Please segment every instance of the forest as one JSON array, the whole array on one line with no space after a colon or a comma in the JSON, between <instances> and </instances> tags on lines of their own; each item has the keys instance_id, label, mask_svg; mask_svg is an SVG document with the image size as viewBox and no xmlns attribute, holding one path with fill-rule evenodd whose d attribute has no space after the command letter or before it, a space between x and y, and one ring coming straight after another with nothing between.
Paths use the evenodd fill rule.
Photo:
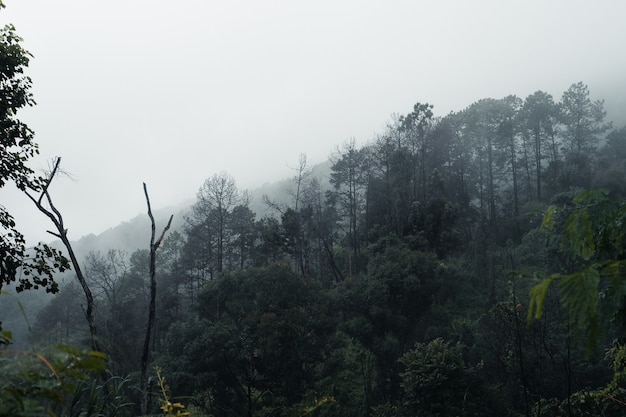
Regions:
<instances>
[{"instance_id":1,"label":"forest","mask_svg":"<svg viewBox=\"0 0 626 417\"><path fill-rule=\"evenodd\" d=\"M409 416L623 416L626 412L626 353L623 328L626 323L625 235L626 219L626 128L608 122L602 100L592 100L588 85L577 81L557 98L540 90L526 97L484 98L444 117L435 117L432 104L418 102L405 114L393 118L371 141L359 147L352 138L330 152L329 176L315 176L303 154L282 200L265 197L266 214L255 213L249 196L226 171L205 179L180 231L153 222L148 190L144 187L152 229L151 247L128 253L115 247L74 260L63 219L48 188L57 170L39 178L26 163L38 151L32 131L16 117L17 110L33 104L29 79L22 73L29 60L12 28L4 28L2 41L1 144L0 187L13 181L52 221L63 247L27 247L10 214L1 207L0 303L14 303L8 290L52 292L31 323L27 349L12 349L12 329L0 328L0 416L131 416L135 415L404 417Z\"/></svg>"}]
</instances>

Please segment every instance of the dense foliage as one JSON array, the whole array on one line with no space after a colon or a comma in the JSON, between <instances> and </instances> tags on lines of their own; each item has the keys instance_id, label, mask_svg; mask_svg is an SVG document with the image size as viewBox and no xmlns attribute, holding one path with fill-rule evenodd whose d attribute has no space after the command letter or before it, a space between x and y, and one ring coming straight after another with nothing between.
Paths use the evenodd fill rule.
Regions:
<instances>
[{"instance_id":1,"label":"dense foliage","mask_svg":"<svg viewBox=\"0 0 626 417\"><path fill-rule=\"evenodd\" d=\"M99 344L105 352L92 352L70 347L90 345L79 285L70 281L39 311L31 333L37 351L0 350L0 415L55 413L59 415L130 415L138 412L142 394L138 392L143 342L148 339L156 372L148 384L147 401L152 412L205 414L215 416L562 416L620 416L626 412L624 236L625 225L626 127L614 130L606 121L602 101L592 101L586 84L576 82L557 100L541 90L523 98L483 99L444 117L436 117L431 104L417 103L409 113L391 121L375 139L360 147L351 139L331 154L329 176L315 176L303 157L284 200L265 198L270 213L262 216L252 210L249 197L227 172L216 173L203 183L183 229L169 233L158 251L156 263L157 290L156 317L150 338L145 338L150 286L150 253L147 248L130 254L112 247L107 253L92 252L83 260L87 282L95 297ZM43 184L25 164L38 151L31 131L14 117L17 109L33 103L24 71L28 58L11 26L0 32L0 103L1 145L0 187L10 180L23 190L40 191ZM18 289L40 286L56 292L53 269L67 269L67 261L47 247L37 252L43 262L32 263L11 216L0 207L0 286L18 281ZM0 345L11 344L11 332L0 332ZM56 259L50 267L43 258Z\"/></svg>"},{"instance_id":2,"label":"dense foliage","mask_svg":"<svg viewBox=\"0 0 626 417\"><path fill-rule=\"evenodd\" d=\"M626 139L625 128L614 130L605 122L602 101L591 101L587 87L579 82L566 91L559 103L541 90L525 98L484 99L443 118L434 117L430 104L417 103L412 112L393 121L372 142L360 147L351 139L333 153L328 178L314 176L303 158L284 200L265 199L271 213L261 217L252 211L248 195L237 188L235 180L223 171L205 180L183 229L167 235L157 259L158 294L153 357L168 377L169 388L200 411L215 416L298 415L307 412L322 416L487 415L529 416L623 414L623 277L623 187L615 179L624 177ZM127 253L113 249L107 253L91 253L86 259L86 274L97 295L101 334L113 374L137 376L147 308L148 251ZM85 336L76 287L68 284L39 315L36 340L81 343ZM580 192L588 187L604 187L605 191Z\"/></svg>"}]
</instances>

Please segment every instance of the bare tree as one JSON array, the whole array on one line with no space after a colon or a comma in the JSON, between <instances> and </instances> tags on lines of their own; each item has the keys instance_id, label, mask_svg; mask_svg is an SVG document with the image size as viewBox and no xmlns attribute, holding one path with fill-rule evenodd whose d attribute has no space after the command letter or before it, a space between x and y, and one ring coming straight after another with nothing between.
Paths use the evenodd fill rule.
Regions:
<instances>
[{"instance_id":1,"label":"bare tree","mask_svg":"<svg viewBox=\"0 0 626 417\"><path fill-rule=\"evenodd\" d=\"M104 297L110 310L114 310L117 305L119 296L122 291L129 274L129 266L127 262L128 254L122 250L109 249L104 256L98 251L90 251L86 256L86 270L89 284L95 289L95 298ZM114 314L114 311L109 312Z\"/></svg>"},{"instance_id":2,"label":"bare tree","mask_svg":"<svg viewBox=\"0 0 626 417\"><path fill-rule=\"evenodd\" d=\"M88 323L91 339L91 343L93 351L101 351L98 339L97 329L94 317L94 299L90 288L83 274L71 244L67 235L68 229L65 227L63 218L60 212L55 206L49 193L49 187L56 174L59 172L61 159L59 156L54 162L52 170L45 181L38 197L33 196L27 189L24 193L31 199L38 209L50 219L58 232L46 231L61 240L67 250L74 270L77 278L83 290L87 303L85 314Z\"/></svg>"},{"instance_id":3,"label":"bare tree","mask_svg":"<svg viewBox=\"0 0 626 417\"><path fill-rule=\"evenodd\" d=\"M122 250L109 249L105 255L92 251L87 254L84 262L87 281L93 291L97 315L96 320L103 348L107 349L107 354L113 355L113 351L128 353L120 349L120 344L128 339L128 335L120 330L133 328L123 318L128 312L125 306L125 301L132 297L132 303L136 304L135 298L137 294L130 294L130 267L128 263L128 254Z\"/></svg>"},{"instance_id":4,"label":"bare tree","mask_svg":"<svg viewBox=\"0 0 626 417\"><path fill-rule=\"evenodd\" d=\"M142 415L147 414L148 402L148 392L147 367L149 359L150 342L155 320L156 310L156 253L172 223L173 215L171 215L167 224L158 239L155 242L155 221L152 212L146 184L143 182L143 187L148 210L148 215L151 221L150 258L150 264L149 268L150 278L150 300L148 320L141 361L141 391L143 395L141 406Z\"/></svg>"},{"instance_id":5,"label":"bare tree","mask_svg":"<svg viewBox=\"0 0 626 417\"><path fill-rule=\"evenodd\" d=\"M295 186L295 190L291 189L289 190L289 194L293 197L294 205L294 209L297 213L299 206L299 202L301 201L302 195L303 190L306 185L306 183L311 175L311 171L307 164L307 159L306 154L300 154L298 167L292 169L296 171L296 175L293 177L292 181Z\"/></svg>"}]
</instances>

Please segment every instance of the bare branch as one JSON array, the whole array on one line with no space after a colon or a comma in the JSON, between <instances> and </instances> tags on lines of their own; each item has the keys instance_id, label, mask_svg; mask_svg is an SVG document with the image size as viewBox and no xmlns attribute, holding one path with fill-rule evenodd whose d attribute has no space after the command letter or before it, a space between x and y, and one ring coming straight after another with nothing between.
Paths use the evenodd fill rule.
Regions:
<instances>
[{"instance_id":1,"label":"bare branch","mask_svg":"<svg viewBox=\"0 0 626 417\"><path fill-rule=\"evenodd\" d=\"M57 157L55 161L53 168L50 174L49 174L46 182L38 200L38 205L41 205L41 200L43 199L44 195L48 196L48 201L50 201L50 197L48 195L48 189L59 167L61 161L61 157Z\"/></svg>"},{"instance_id":2,"label":"bare branch","mask_svg":"<svg viewBox=\"0 0 626 417\"><path fill-rule=\"evenodd\" d=\"M154 217L152 213L151 206L146 184L144 181L143 188L148 210L148 215L151 221L150 258L149 272L150 276L150 299L148 319L141 360L141 374L140 379L142 395L141 408L142 414L146 414L148 405L148 394L147 390L148 384L146 374L150 351L150 341L154 325L156 310L156 256L156 252L162 241L166 233L170 227L174 215L171 215L167 224L157 241L155 243L155 229L156 229Z\"/></svg>"},{"instance_id":3,"label":"bare branch","mask_svg":"<svg viewBox=\"0 0 626 417\"><path fill-rule=\"evenodd\" d=\"M155 246L155 250L159 247L163 240L167 231L168 231L171 225L173 218L173 214L172 214L169 219L168 223L167 224L163 230L161 235L160 236L154 244Z\"/></svg>"},{"instance_id":4,"label":"bare branch","mask_svg":"<svg viewBox=\"0 0 626 417\"><path fill-rule=\"evenodd\" d=\"M46 231L46 232L60 239L61 239L61 235L57 233L53 232L49 230Z\"/></svg>"},{"instance_id":5,"label":"bare branch","mask_svg":"<svg viewBox=\"0 0 626 417\"><path fill-rule=\"evenodd\" d=\"M148 214L151 220L153 220L153 214L152 216L151 206L147 189L146 183L144 182L143 184L144 194L146 198L146 201L148 209Z\"/></svg>"},{"instance_id":6,"label":"bare branch","mask_svg":"<svg viewBox=\"0 0 626 417\"><path fill-rule=\"evenodd\" d=\"M88 324L90 332L93 351L101 351L98 340L97 331L94 315L94 301L92 292L83 274L79 263L70 241L67 235L67 229L64 227L63 218L60 212L54 205L51 197L49 193L49 187L59 169L61 158L56 159L53 169L49 175L38 198L36 198L27 191L25 193L33 202L41 213L45 214L50 219L57 229L58 233L46 231L61 240L68 252L74 271L86 297L87 307L85 314ZM49 209L41 203L45 196ZM103 373L103 379L107 376Z\"/></svg>"}]
</instances>

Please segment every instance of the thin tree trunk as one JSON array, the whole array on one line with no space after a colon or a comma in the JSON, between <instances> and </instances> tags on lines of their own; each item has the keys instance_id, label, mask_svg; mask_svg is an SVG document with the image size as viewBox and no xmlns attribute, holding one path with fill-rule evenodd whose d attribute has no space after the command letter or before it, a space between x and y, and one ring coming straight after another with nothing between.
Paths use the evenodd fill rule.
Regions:
<instances>
[{"instance_id":1,"label":"thin tree trunk","mask_svg":"<svg viewBox=\"0 0 626 417\"><path fill-rule=\"evenodd\" d=\"M143 347L141 362L141 390L142 394L141 411L143 416L148 413L148 402L149 394L148 389L147 368L149 360L150 346L151 337L153 330L156 312L156 283L155 274L156 252L163 240L166 232L169 230L174 215L171 215L167 224L160 236L155 243L155 221L152 213L148 194L146 184L143 183L144 192L147 204L148 211L148 215L151 221L150 259L149 274L150 272L150 300L148 320L146 334Z\"/></svg>"},{"instance_id":2,"label":"thin tree trunk","mask_svg":"<svg viewBox=\"0 0 626 417\"><path fill-rule=\"evenodd\" d=\"M511 166L512 177L513 185L513 199L515 222L515 239L516 243L520 238L521 232L519 217L519 201L518 178L517 159L517 155L515 147L515 137L513 132L513 128L511 126L510 138Z\"/></svg>"},{"instance_id":3,"label":"thin tree trunk","mask_svg":"<svg viewBox=\"0 0 626 417\"><path fill-rule=\"evenodd\" d=\"M541 141L540 124L534 128L533 134L534 133L535 158L536 170L536 176L537 198L541 202L542 195L541 184L542 180L541 175Z\"/></svg>"}]
</instances>

